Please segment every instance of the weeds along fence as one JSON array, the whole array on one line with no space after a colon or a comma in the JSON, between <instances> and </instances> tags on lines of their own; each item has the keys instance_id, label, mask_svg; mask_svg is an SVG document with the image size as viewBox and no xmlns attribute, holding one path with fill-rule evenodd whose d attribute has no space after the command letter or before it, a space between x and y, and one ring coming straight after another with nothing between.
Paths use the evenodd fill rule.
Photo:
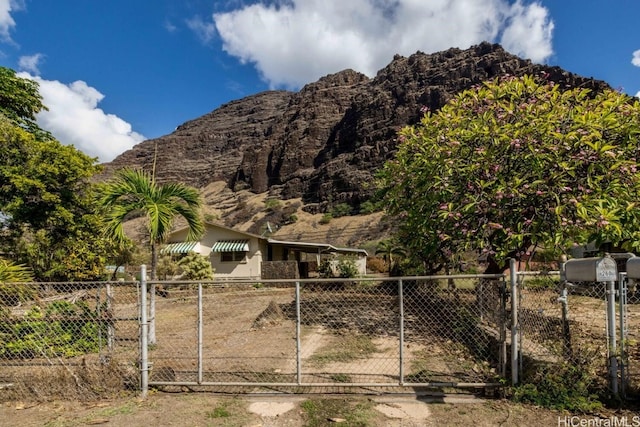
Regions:
<instances>
[{"instance_id":1,"label":"weeds along fence","mask_svg":"<svg viewBox=\"0 0 640 427\"><path fill-rule=\"evenodd\" d=\"M0 400L26 399L43 400L54 398L89 399L120 392L124 389L139 389L139 371L137 362L139 358L139 283L111 282L87 282L83 283L2 283L0 290Z\"/></svg>"}]
</instances>

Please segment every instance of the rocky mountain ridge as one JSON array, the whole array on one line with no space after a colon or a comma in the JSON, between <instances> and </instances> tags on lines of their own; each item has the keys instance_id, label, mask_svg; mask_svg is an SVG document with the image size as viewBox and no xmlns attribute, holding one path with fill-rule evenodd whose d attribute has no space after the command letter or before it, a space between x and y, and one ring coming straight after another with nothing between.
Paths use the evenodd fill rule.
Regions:
<instances>
[{"instance_id":1,"label":"rocky mountain ridge","mask_svg":"<svg viewBox=\"0 0 640 427\"><path fill-rule=\"evenodd\" d=\"M331 74L305 86L298 92L268 91L228 103L205 115L185 123L169 135L142 142L104 166L106 175L124 166L151 169L156 151L156 175L159 182L178 181L200 188L222 181L230 191L248 190L254 193L266 193L279 200L300 199L308 212L323 212L340 203L347 203L356 208L372 196L371 182L376 170L395 153L397 131L404 126L419 122L425 107L436 111L457 93L487 80L506 75L545 74L557 84L572 87L580 86L598 91L608 87L606 83L574 74L560 68L536 64L508 53L500 45L483 43L464 50L455 48L432 54L418 52L408 57L398 55L372 79L351 69Z\"/></svg>"}]
</instances>

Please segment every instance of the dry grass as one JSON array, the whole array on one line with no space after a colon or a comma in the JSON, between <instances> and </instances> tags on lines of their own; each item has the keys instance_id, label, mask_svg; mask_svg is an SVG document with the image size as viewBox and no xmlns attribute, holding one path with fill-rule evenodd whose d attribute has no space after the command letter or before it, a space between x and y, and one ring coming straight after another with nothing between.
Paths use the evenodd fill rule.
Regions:
<instances>
[{"instance_id":1,"label":"dry grass","mask_svg":"<svg viewBox=\"0 0 640 427\"><path fill-rule=\"evenodd\" d=\"M82 364L78 366L69 365L52 367L48 366L33 366L28 368L22 367L12 375L12 382L5 387L0 394L0 401L32 401L41 402L61 399L66 400L85 401L120 396L128 390L134 393L136 384L127 383L128 380L135 382L135 378L130 377L132 373L116 362L110 362L102 365L88 365Z\"/></svg>"}]
</instances>

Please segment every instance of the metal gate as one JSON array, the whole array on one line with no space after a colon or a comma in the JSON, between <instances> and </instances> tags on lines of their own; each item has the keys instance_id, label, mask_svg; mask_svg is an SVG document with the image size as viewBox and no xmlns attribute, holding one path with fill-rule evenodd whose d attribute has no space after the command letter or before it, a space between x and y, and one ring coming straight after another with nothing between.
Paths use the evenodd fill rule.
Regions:
<instances>
[{"instance_id":1,"label":"metal gate","mask_svg":"<svg viewBox=\"0 0 640 427\"><path fill-rule=\"evenodd\" d=\"M570 283L561 280L560 271L550 272L521 272L517 274L518 289L517 298L518 315L517 320L519 373L529 372L534 365L542 363L580 363L588 365L606 387L615 381L617 391L622 397L636 395L640 392L640 295L635 284L629 281L623 272L613 290L615 301L614 310L615 321L610 317L611 307L607 305L609 291L605 283ZM610 366L615 359L615 366Z\"/></svg>"},{"instance_id":2,"label":"metal gate","mask_svg":"<svg viewBox=\"0 0 640 427\"><path fill-rule=\"evenodd\" d=\"M217 390L250 391L264 390L294 392L360 392L364 389L393 390L404 387L456 388L498 386L506 371L506 338L505 277L501 275L461 275L401 278L333 279L230 282L158 282L149 284L157 290L146 295L147 282L142 283L142 306L151 308L142 313L141 364L143 393L149 386L168 388L213 388Z\"/></svg>"}]
</instances>

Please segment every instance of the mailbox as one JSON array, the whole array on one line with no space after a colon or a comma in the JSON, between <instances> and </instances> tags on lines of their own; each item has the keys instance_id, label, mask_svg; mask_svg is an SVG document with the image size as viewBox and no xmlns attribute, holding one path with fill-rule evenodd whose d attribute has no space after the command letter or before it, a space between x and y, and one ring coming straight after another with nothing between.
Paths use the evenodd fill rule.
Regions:
<instances>
[{"instance_id":1,"label":"mailbox","mask_svg":"<svg viewBox=\"0 0 640 427\"><path fill-rule=\"evenodd\" d=\"M627 260L626 264L627 276L629 279L633 279L636 280L640 279L640 257L632 257Z\"/></svg>"},{"instance_id":2,"label":"mailbox","mask_svg":"<svg viewBox=\"0 0 640 427\"><path fill-rule=\"evenodd\" d=\"M565 275L567 281L574 282L604 282L617 281L617 268L615 260L609 256L601 257L574 259L568 260L565 264ZM640 265L637 270L640 274Z\"/></svg>"}]
</instances>

